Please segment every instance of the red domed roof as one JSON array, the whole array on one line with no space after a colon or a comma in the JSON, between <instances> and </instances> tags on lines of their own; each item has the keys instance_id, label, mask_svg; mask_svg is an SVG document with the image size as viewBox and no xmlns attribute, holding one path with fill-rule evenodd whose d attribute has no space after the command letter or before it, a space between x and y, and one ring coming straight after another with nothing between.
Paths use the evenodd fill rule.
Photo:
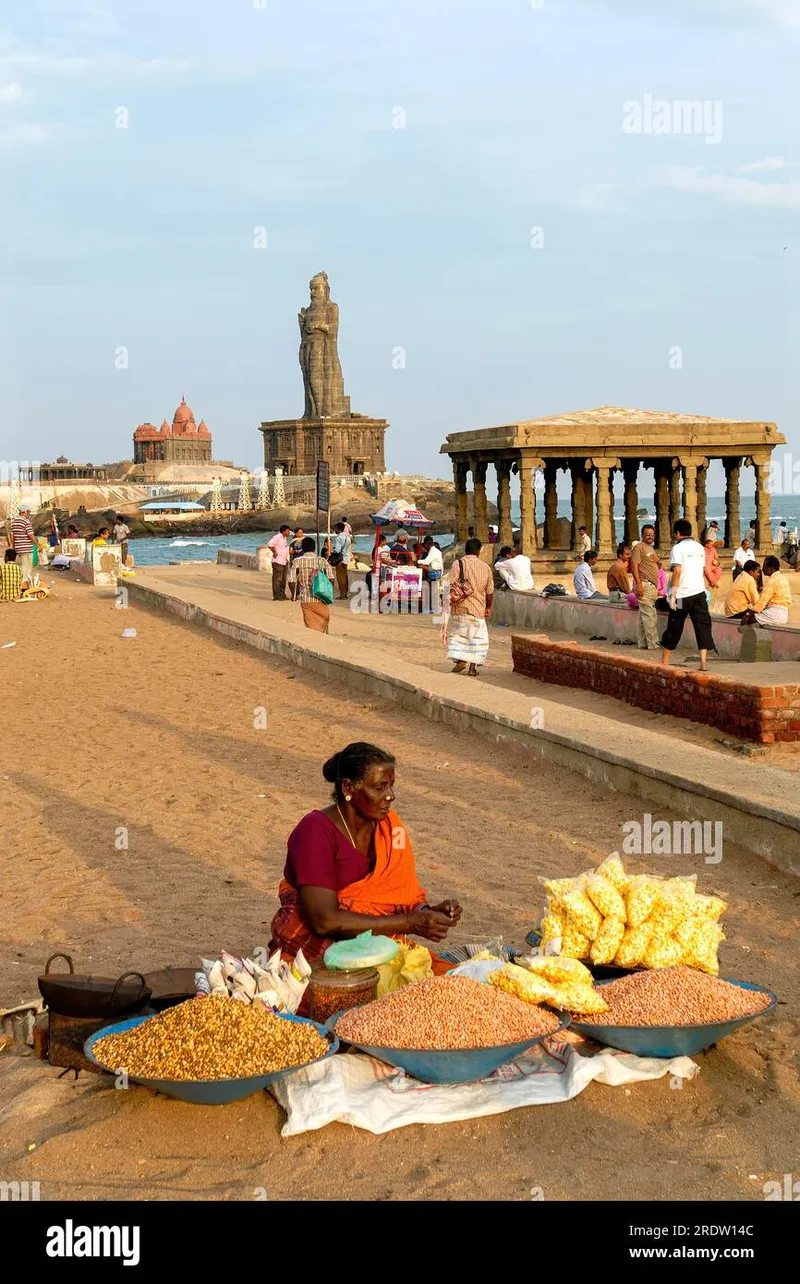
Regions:
<instances>
[{"instance_id":1,"label":"red domed roof","mask_svg":"<svg viewBox=\"0 0 800 1284\"><path fill-rule=\"evenodd\" d=\"M134 433L134 440L148 439L158 434L158 430L152 423L146 422L137 427Z\"/></svg>"},{"instance_id":2,"label":"red domed roof","mask_svg":"<svg viewBox=\"0 0 800 1284\"><path fill-rule=\"evenodd\" d=\"M197 436L209 437L211 436L210 431L207 426L204 420L201 421L197 429Z\"/></svg>"},{"instance_id":3,"label":"red domed roof","mask_svg":"<svg viewBox=\"0 0 800 1284\"><path fill-rule=\"evenodd\" d=\"M169 434L171 430L169 422L165 419L162 423L159 430L163 434Z\"/></svg>"},{"instance_id":4,"label":"red domed roof","mask_svg":"<svg viewBox=\"0 0 800 1284\"><path fill-rule=\"evenodd\" d=\"M196 431L195 423L193 413L185 401L182 397L182 401L176 410L173 418L172 429L174 433L180 434Z\"/></svg>"}]
</instances>

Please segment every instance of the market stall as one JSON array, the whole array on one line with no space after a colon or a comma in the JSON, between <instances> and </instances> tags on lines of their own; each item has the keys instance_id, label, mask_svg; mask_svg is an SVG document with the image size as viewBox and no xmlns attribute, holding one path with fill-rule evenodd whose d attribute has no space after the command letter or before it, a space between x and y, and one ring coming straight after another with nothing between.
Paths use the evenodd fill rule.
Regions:
<instances>
[{"instance_id":1,"label":"market stall","mask_svg":"<svg viewBox=\"0 0 800 1284\"><path fill-rule=\"evenodd\" d=\"M419 610L422 604L423 592L423 570L415 565L393 561L382 563L378 555L380 534L383 527L394 526L397 532L403 530L416 532L416 546L410 550L417 562L422 554L420 533L433 527L437 523L426 518L418 508L402 500L389 502L370 518L376 526L376 535L372 559L373 591L381 601L387 598L393 604L403 604L408 610Z\"/></svg>"},{"instance_id":2,"label":"market stall","mask_svg":"<svg viewBox=\"0 0 800 1284\"><path fill-rule=\"evenodd\" d=\"M313 969L303 956L245 958L223 951L219 958L153 973L127 972L117 979L86 976L52 971L53 956L39 982L46 1011L36 1018L34 1041L37 1052L55 1066L120 1076L144 1088L194 1103L227 1104L267 1088L287 1112L284 1136L343 1120L378 1133L413 1122L443 1122L502 1112L526 1105L569 1100L594 1080L611 1086L668 1075L687 1082L700 1071L694 1058L776 1007L777 997L760 984L718 976L724 899L697 891L697 879L630 875L616 853L576 878L543 879L544 907L526 952L492 940L457 946L440 956L453 965L447 975L435 975L427 947L370 932L332 944Z\"/></svg>"}]
</instances>

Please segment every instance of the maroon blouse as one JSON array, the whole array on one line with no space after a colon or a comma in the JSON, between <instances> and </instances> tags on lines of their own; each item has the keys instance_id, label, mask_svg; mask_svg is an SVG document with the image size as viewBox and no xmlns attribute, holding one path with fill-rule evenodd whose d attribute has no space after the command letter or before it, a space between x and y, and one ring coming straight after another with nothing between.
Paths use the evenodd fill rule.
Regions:
<instances>
[{"instance_id":1,"label":"maroon blouse","mask_svg":"<svg viewBox=\"0 0 800 1284\"><path fill-rule=\"evenodd\" d=\"M329 817L318 809L306 815L289 835L284 877L296 890L305 885L326 888L338 893L341 889L364 878L370 872L373 863L370 857L355 848Z\"/></svg>"}]
</instances>

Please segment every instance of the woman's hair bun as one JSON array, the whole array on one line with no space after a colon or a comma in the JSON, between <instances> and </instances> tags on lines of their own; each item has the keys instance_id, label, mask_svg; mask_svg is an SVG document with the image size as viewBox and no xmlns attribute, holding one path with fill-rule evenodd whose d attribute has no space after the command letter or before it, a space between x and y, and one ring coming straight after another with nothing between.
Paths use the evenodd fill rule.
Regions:
<instances>
[{"instance_id":1,"label":"woman's hair bun","mask_svg":"<svg viewBox=\"0 0 800 1284\"><path fill-rule=\"evenodd\" d=\"M322 769L323 778L330 783L335 783L339 778L339 774L338 769L341 756L341 752L337 752L326 761Z\"/></svg>"}]
</instances>

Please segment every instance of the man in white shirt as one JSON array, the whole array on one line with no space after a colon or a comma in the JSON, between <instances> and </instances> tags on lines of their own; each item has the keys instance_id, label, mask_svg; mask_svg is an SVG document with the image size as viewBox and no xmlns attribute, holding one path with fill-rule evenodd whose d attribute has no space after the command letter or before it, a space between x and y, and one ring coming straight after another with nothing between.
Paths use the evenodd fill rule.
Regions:
<instances>
[{"instance_id":1,"label":"man in white shirt","mask_svg":"<svg viewBox=\"0 0 800 1284\"><path fill-rule=\"evenodd\" d=\"M597 561L598 555L596 550L590 549L584 554L584 558L575 571L573 577L574 590L578 598L582 600L592 599L597 600L608 600L608 596L597 591L593 573L593 569Z\"/></svg>"},{"instance_id":2,"label":"man in white shirt","mask_svg":"<svg viewBox=\"0 0 800 1284\"><path fill-rule=\"evenodd\" d=\"M754 554L751 541L746 535L742 540L740 546L734 551L733 558L733 579L735 580L742 570L746 563L754 559Z\"/></svg>"},{"instance_id":3,"label":"man in white shirt","mask_svg":"<svg viewBox=\"0 0 800 1284\"><path fill-rule=\"evenodd\" d=\"M578 534L579 535L577 552L582 557L591 550L592 546L590 537L585 526L580 526Z\"/></svg>"},{"instance_id":4,"label":"man in white shirt","mask_svg":"<svg viewBox=\"0 0 800 1284\"><path fill-rule=\"evenodd\" d=\"M123 567L127 565L128 547L128 540L131 534L130 529L121 515L117 515L115 524L113 528L113 541L121 546L121 558Z\"/></svg>"},{"instance_id":5,"label":"man in white shirt","mask_svg":"<svg viewBox=\"0 0 800 1284\"><path fill-rule=\"evenodd\" d=\"M671 655L681 639L687 617L691 619L700 656L700 671L707 671L707 654L714 646L709 609L705 589L705 548L692 537L692 527L689 521L682 519L674 523L673 532L677 540L670 553L672 581L669 597L669 613L667 625L662 638L662 665L669 665Z\"/></svg>"},{"instance_id":6,"label":"man in white shirt","mask_svg":"<svg viewBox=\"0 0 800 1284\"><path fill-rule=\"evenodd\" d=\"M500 550L495 566L498 576L511 591L532 591L534 587L534 579L532 573L530 558L509 546L503 546Z\"/></svg>"}]
</instances>

